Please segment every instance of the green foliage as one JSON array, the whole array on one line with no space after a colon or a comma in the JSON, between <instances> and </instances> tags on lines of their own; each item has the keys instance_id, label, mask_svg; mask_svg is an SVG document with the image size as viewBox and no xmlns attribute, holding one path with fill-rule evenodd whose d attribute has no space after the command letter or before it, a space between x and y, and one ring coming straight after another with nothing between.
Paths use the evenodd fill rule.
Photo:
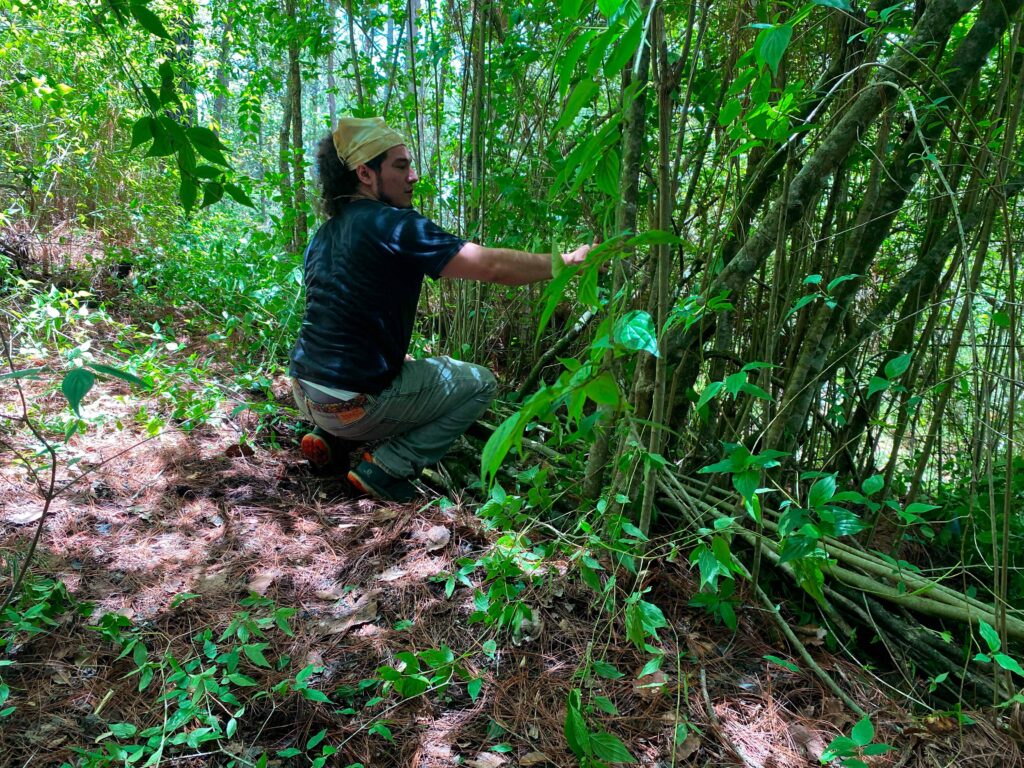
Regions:
<instances>
[{"instance_id":1,"label":"green foliage","mask_svg":"<svg viewBox=\"0 0 1024 768\"><path fill-rule=\"evenodd\" d=\"M839 736L832 740L820 758L820 764L825 765L834 760L839 760L841 765L845 768L868 768L868 764L863 758L885 754L892 750L892 746L882 743L873 743L875 734L874 726L869 718L865 717L855 724L849 737Z\"/></svg>"}]
</instances>

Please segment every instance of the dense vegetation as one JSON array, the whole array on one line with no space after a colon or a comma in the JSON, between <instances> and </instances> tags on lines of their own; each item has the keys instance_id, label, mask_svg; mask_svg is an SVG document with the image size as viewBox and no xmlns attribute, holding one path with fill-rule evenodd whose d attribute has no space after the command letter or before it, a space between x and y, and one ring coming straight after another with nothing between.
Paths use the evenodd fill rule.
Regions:
<instances>
[{"instance_id":1,"label":"dense vegetation","mask_svg":"<svg viewBox=\"0 0 1024 768\"><path fill-rule=\"evenodd\" d=\"M294 448L297 413L276 393L301 316L301 252L319 220L312 163L316 145L341 115L383 115L407 136L420 174L415 205L441 225L477 242L545 252L599 239L588 265L558 270L549 284L518 290L452 281L427 286L415 352L450 354L494 367L507 390L470 462L453 465L451 488L471 488L482 519L505 534L489 557L454 569L445 589L476 589L476 622L508 639L534 616L520 594L555 559L589 590L607 625L645 658L640 680L679 663L663 643L670 622L647 591L665 561L690 564L694 592L679 598L731 630L739 612L759 606L804 668L858 714L851 736L832 743L831 756L853 766L884 754L857 698L819 664L791 626L818 622L828 647L902 674L889 693L913 710L953 712L1020 705L1023 670L1014 658L1024 635L1021 535L1024 531L1021 311L1024 63L1020 0L900 4L815 0L804 5L608 0L550 3L213 0L0 1L0 313L6 363L0 445L13 477L38 485L42 514L75 477L76 451L114 420L82 407L99 383L124 382L149 398L133 417L151 436L249 410L245 441ZM0 620L0 673L18 664L18 650L81 603L32 558L40 536L10 530ZM215 747L224 763L267 765L267 756L228 749L239 726L191 713L175 723L182 740L121 722L100 750L83 748L76 765L115 765ZM632 761L624 742L600 725L616 708L585 681L612 674L590 664L563 700L565 744L583 766ZM381 697L427 697L453 683L482 691L462 660L445 647L404 653L380 670ZM249 597L243 622L198 630L238 686L240 657L262 667L262 649L248 642L295 621L293 608ZM96 629L152 679L138 624L107 613ZM279 757L331 765L322 735ZM17 396L29 384L63 392L71 408ZM16 717L17 684L0 683L0 719ZM305 668L283 692L319 701ZM215 646L233 636L241 643L224 661ZM329 693L337 702L366 699L355 690ZM382 740L391 736L382 719L365 726Z\"/></svg>"}]
</instances>

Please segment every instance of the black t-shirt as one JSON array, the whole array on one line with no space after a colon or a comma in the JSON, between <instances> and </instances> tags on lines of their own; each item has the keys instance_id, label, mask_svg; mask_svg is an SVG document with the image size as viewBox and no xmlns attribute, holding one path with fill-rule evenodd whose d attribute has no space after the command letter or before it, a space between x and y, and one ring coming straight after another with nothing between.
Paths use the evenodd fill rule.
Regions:
<instances>
[{"instance_id":1,"label":"black t-shirt","mask_svg":"<svg viewBox=\"0 0 1024 768\"><path fill-rule=\"evenodd\" d=\"M370 394L380 394L400 372L409 345L424 274L435 279L466 242L448 233L413 209L400 209L372 200L357 200L345 205L340 214L327 221L316 234L304 254L306 309L299 337L291 356L290 375L319 385Z\"/></svg>"}]
</instances>

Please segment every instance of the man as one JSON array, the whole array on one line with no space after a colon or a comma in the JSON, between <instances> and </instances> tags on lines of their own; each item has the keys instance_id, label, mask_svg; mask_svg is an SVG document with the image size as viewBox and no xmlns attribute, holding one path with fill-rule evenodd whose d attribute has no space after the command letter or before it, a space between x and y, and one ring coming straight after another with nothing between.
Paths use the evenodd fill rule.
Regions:
<instances>
[{"instance_id":1,"label":"man","mask_svg":"<svg viewBox=\"0 0 1024 768\"><path fill-rule=\"evenodd\" d=\"M305 254L306 310L290 368L297 407L319 429L303 438L301 451L313 464L326 464L331 459L327 434L355 443L381 442L347 477L358 490L380 499L408 502L417 494L412 482L425 466L436 463L489 405L497 385L488 369L442 356L415 361L407 357L423 276L472 279L511 286L551 279L550 255L484 247L447 233L412 208L412 194L418 179L403 137L388 127L382 118L343 118L334 132L320 143L317 159L325 210L330 218L315 235ZM591 246L584 246L561 257L567 265L582 263Z\"/></svg>"}]
</instances>

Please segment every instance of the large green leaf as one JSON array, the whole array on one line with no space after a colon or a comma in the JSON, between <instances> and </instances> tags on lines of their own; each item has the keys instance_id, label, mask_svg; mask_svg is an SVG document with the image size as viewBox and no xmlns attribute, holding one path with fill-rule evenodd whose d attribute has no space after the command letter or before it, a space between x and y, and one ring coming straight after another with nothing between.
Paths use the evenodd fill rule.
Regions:
<instances>
[{"instance_id":1,"label":"large green leaf","mask_svg":"<svg viewBox=\"0 0 1024 768\"><path fill-rule=\"evenodd\" d=\"M792 37L793 27L787 24L782 24L763 30L759 36L759 44L755 51L757 59L765 64L776 74L780 63Z\"/></svg>"},{"instance_id":2,"label":"large green leaf","mask_svg":"<svg viewBox=\"0 0 1024 768\"><path fill-rule=\"evenodd\" d=\"M589 103L598 88L598 84L593 80L588 78L579 82L574 88L568 99L560 117L553 129L552 133L556 133L571 124L585 105Z\"/></svg>"},{"instance_id":3,"label":"large green leaf","mask_svg":"<svg viewBox=\"0 0 1024 768\"><path fill-rule=\"evenodd\" d=\"M118 368L100 363L90 362L88 366L97 372L118 378L139 387L148 388L148 384L132 374Z\"/></svg>"},{"instance_id":4,"label":"large green leaf","mask_svg":"<svg viewBox=\"0 0 1024 768\"><path fill-rule=\"evenodd\" d=\"M600 759L612 763L624 763L635 764L637 760L617 737L606 732L590 734L590 745L595 756Z\"/></svg>"},{"instance_id":5,"label":"large green leaf","mask_svg":"<svg viewBox=\"0 0 1024 768\"><path fill-rule=\"evenodd\" d=\"M616 344L627 349L648 352L656 357L658 356L658 345L653 320L648 312L640 310L633 310L619 319L615 326L614 333L614 339Z\"/></svg>"},{"instance_id":6,"label":"large green leaf","mask_svg":"<svg viewBox=\"0 0 1024 768\"><path fill-rule=\"evenodd\" d=\"M907 370L911 362L911 355L908 353L899 356L887 362L885 366L885 374L888 379L892 381L898 378Z\"/></svg>"},{"instance_id":7,"label":"large green leaf","mask_svg":"<svg viewBox=\"0 0 1024 768\"><path fill-rule=\"evenodd\" d=\"M498 427L488 440L484 447L481 458L481 474L484 481L488 483L493 482L497 471L505 457L515 444L516 446L521 438L523 426L520 412L507 417Z\"/></svg>"},{"instance_id":8,"label":"large green leaf","mask_svg":"<svg viewBox=\"0 0 1024 768\"><path fill-rule=\"evenodd\" d=\"M39 374L45 372L47 369L40 367L27 369L0 374L0 381L11 379L39 379Z\"/></svg>"},{"instance_id":9,"label":"large green leaf","mask_svg":"<svg viewBox=\"0 0 1024 768\"><path fill-rule=\"evenodd\" d=\"M620 71L639 50L642 43L642 38L644 23L644 17L637 18L626 32L618 41L613 52L605 64L603 71L606 77L612 77Z\"/></svg>"},{"instance_id":10,"label":"large green leaf","mask_svg":"<svg viewBox=\"0 0 1024 768\"><path fill-rule=\"evenodd\" d=\"M95 377L92 372L84 368L75 368L68 372L62 381L61 388L62 392L68 401L71 408L75 414L80 416L80 405L81 401L95 383Z\"/></svg>"},{"instance_id":11,"label":"large green leaf","mask_svg":"<svg viewBox=\"0 0 1024 768\"><path fill-rule=\"evenodd\" d=\"M131 14L142 27L154 35L168 40L172 39L159 17L141 2L135 2L130 5L129 10Z\"/></svg>"}]
</instances>

